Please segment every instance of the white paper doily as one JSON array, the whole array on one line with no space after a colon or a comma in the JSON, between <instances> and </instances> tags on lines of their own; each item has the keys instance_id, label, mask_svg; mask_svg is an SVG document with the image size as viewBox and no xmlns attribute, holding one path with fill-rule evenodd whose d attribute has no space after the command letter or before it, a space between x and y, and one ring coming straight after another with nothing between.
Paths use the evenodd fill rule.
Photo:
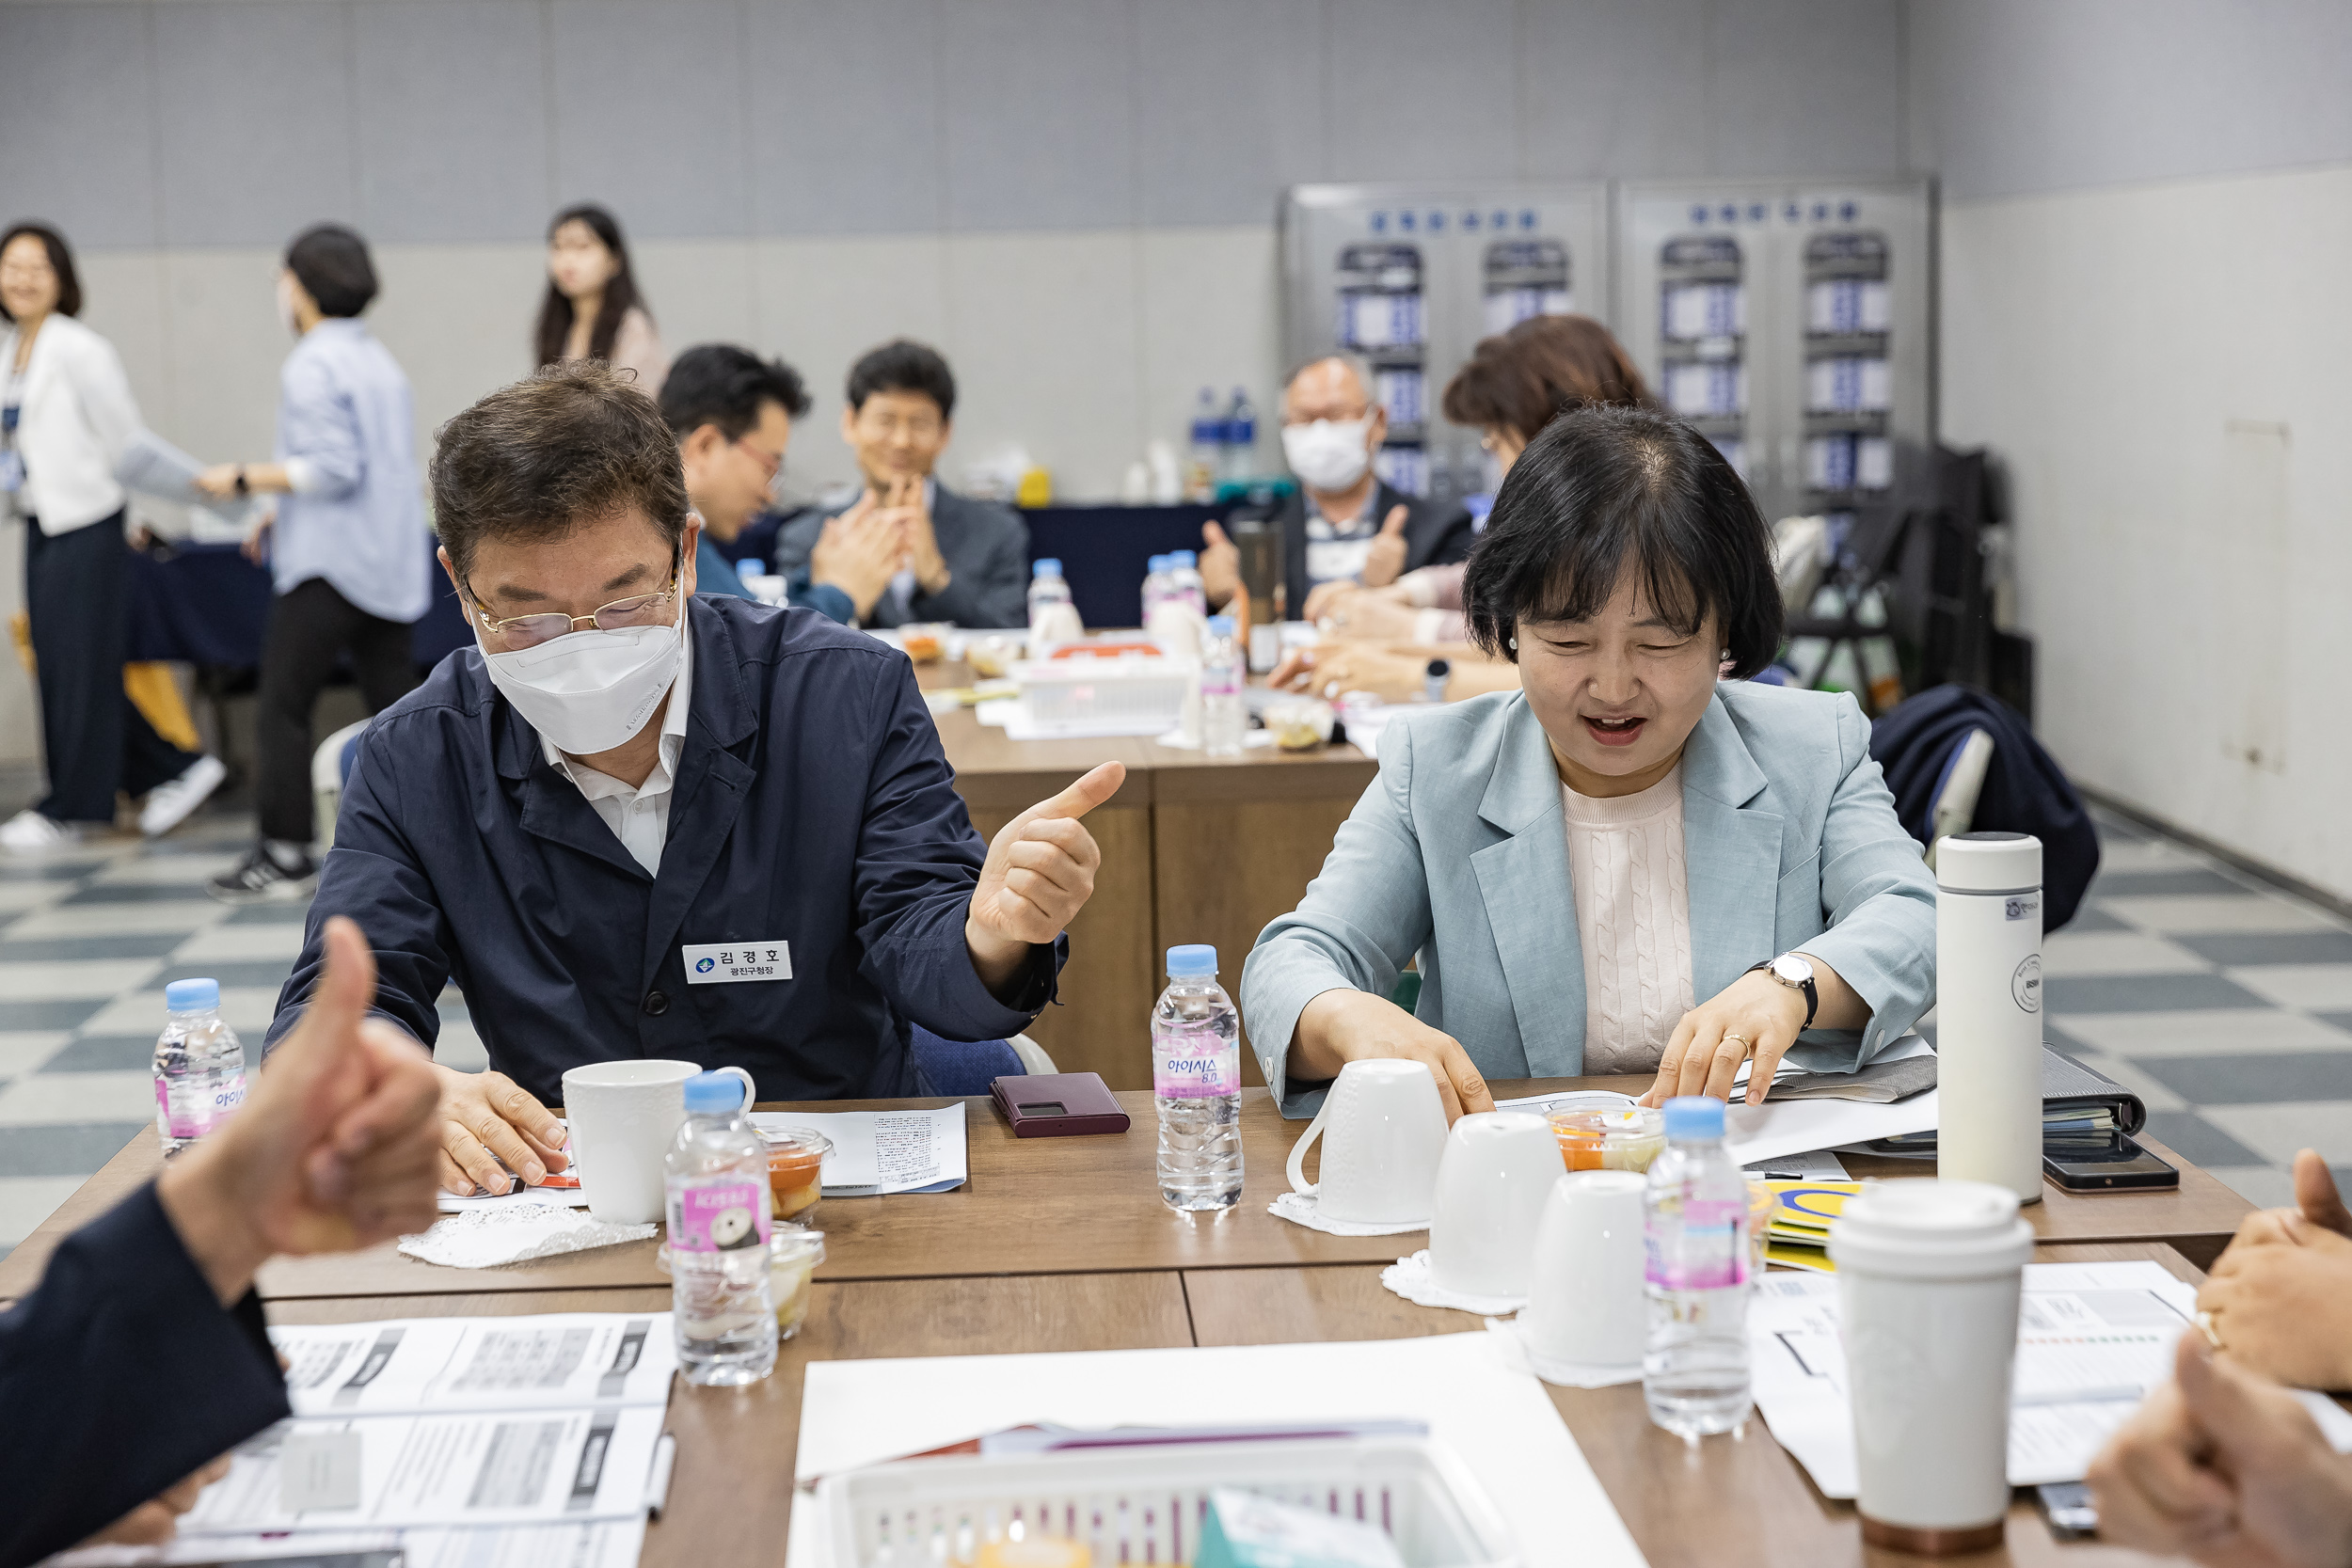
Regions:
<instances>
[{"instance_id":1,"label":"white paper doily","mask_svg":"<svg viewBox=\"0 0 2352 1568\"><path fill-rule=\"evenodd\" d=\"M1606 1387L1639 1381L1644 1373L1640 1362L1614 1366L1560 1362L1537 1354L1527 1343L1520 1322L1488 1317L1486 1326L1505 1365L1528 1371L1549 1385L1585 1388Z\"/></svg>"},{"instance_id":2,"label":"white paper doily","mask_svg":"<svg viewBox=\"0 0 2352 1568\"><path fill-rule=\"evenodd\" d=\"M598 1222L583 1212L552 1205L530 1205L514 1208L479 1208L450 1215L420 1234L400 1238L397 1251L425 1262L458 1268L489 1268L651 1238L658 1228L652 1224L629 1226Z\"/></svg>"},{"instance_id":3,"label":"white paper doily","mask_svg":"<svg viewBox=\"0 0 2352 1568\"><path fill-rule=\"evenodd\" d=\"M1428 1227L1427 1220L1399 1224L1375 1224L1335 1220L1320 1215L1317 1196L1286 1190L1268 1205L1268 1212L1275 1216L1308 1228L1343 1237L1368 1237L1425 1231Z\"/></svg>"},{"instance_id":4,"label":"white paper doily","mask_svg":"<svg viewBox=\"0 0 2352 1568\"><path fill-rule=\"evenodd\" d=\"M1477 1295L1455 1291L1438 1286L1432 1275L1427 1248L1406 1257L1382 1271L1381 1283L1393 1292L1421 1306L1448 1307L1482 1315L1513 1313L1525 1305L1525 1297Z\"/></svg>"}]
</instances>

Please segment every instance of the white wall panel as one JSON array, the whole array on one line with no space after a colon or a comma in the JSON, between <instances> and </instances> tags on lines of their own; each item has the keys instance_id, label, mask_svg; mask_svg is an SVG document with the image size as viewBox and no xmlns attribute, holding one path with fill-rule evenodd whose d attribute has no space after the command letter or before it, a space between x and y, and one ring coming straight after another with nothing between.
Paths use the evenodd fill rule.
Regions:
<instances>
[{"instance_id":1,"label":"white wall panel","mask_svg":"<svg viewBox=\"0 0 2352 1568\"><path fill-rule=\"evenodd\" d=\"M543 8L533 0L371 0L353 11L359 212L362 231L412 243L539 239L552 208Z\"/></svg>"},{"instance_id":2,"label":"white wall panel","mask_svg":"<svg viewBox=\"0 0 2352 1568\"><path fill-rule=\"evenodd\" d=\"M163 244L175 246L286 245L301 229L320 221L355 222L358 214L355 173L351 8L320 0L285 0L265 4L178 0L151 8L156 63L152 77ZM60 71L78 69L78 61L59 61Z\"/></svg>"},{"instance_id":3,"label":"white wall panel","mask_svg":"<svg viewBox=\"0 0 2352 1568\"><path fill-rule=\"evenodd\" d=\"M940 0L749 0L749 122L755 232L765 235L894 233L935 229L941 220Z\"/></svg>"},{"instance_id":4,"label":"white wall panel","mask_svg":"<svg viewBox=\"0 0 2352 1568\"><path fill-rule=\"evenodd\" d=\"M744 235L751 231L746 89L755 66L746 50L747 17L738 0L560 0L547 8L552 32L554 186L557 206L595 200L613 209L629 239Z\"/></svg>"},{"instance_id":5,"label":"white wall panel","mask_svg":"<svg viewBox=\"0 0 2352 1568\"><path fill-rule=\"evenodd\" d=\"M1533 4L1523 8L1518 40L1518 86L1520 133L1519 171L1530 180L1583 180L1612 177L1666 177L1708 173L1708 0L1597 0L1582 5Z\"/></svg>"},{"instance_id":6,"label":"white wall panel","mask_svg":"<svg viewBox=\"0 0 2352 1568\"><path fill-rule=\"evenodd\" d=\"M1347 181L1490 179L1516 174L1518 156L1516 39L1518 8L1511 0L1451 0L1440 6L1420 0L1345 0L1327 10L1325 81L1329 128L1328 178Z\"/></svg>"},{"instance_id":7,"label":"white wall panel","mask_svg":"<svg viewBox=\"0 0 2352 1568\"><path fill-rule=\"evenodd\" d=\"M1221 401L1243 385L1260 412L1258 463L1279 470L1281 460L1272 420L1282 369L1275 232L1260 228L1149 230L1139 236L1143 440L1158 435L1177 443L1180 451L1202 386L1212 387Z\"/></svg>"},{"instance_id":8,"label":"white wall panel","mask_svg":"<svg viewBox=\"0 0 2352 1568\"><path fill-rule=\"evenodd\" d=\"M943 11L940 78L946 225L952 230L980 231L1099 227L1135 222L1136 213L1134 149L1136 63L1133 17L1127 0L993 0L988 5L947 4Z\"/></svg>"},{"instance_id":9,"label":"white wall panel","mask_svg":"<svg viewBox=\"0 0 2352 1568\"><path fill-rule=\"evenodd\" d=\"M1317 0L1136 0L1136 130L1139 219L1146 226L1261 224L1270 221L1285 186L1322 178L1329 165L1323 39L1325 8Z\"/></svg>"},{"instance_id":10,"label":"white wall panel","mask_svg":"<svg viewBox=\"0 0 2352 1568\"><path fill-rule=\"evenodd\" d=\"M23 215L40 217L58 226L78 245L152 245L158 239L155 171L155 110L148 8L130 5L0 6L0 147L7 150L3 223Z\"/></svg>"}]
</instances>

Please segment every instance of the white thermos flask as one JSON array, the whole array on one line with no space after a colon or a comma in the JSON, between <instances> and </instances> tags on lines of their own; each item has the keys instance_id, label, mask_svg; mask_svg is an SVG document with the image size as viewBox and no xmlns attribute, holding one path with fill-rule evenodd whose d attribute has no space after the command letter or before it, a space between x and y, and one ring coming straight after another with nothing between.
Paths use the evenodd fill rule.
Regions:
<instances>
[{"instance_id":1,"label":"white thermos flask","mask_svg":"<svg viewBox=\"0 0 2352 1568\"><path fill-rule=\"evenodd\" d=\"M1979 832L1947 837L1936 846L1937 932L1938 1177L2006 1186L2026 1203L2042 1198L2042 844L2033 835Z\"/></svg>"}]
</instances>

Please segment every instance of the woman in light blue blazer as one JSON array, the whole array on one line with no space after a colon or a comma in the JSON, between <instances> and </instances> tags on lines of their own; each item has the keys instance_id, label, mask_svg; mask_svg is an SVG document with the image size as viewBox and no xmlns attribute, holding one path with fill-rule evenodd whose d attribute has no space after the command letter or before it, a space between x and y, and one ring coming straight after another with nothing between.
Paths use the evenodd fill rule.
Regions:
<instances>
[{"instance_id":1,"label":"woman in light blue blazer","mask_svg":"<svg viewBox=\"0 0 2352 1568\"><path fill-rule=\"evenodd\" d=\"M1286 1116L1311 1115L1325 1085L1348 1060L1402 1056L1430 1065L1452 1115L1492 1107L1484 1080L1654 1072L1647 1100L1701 1092L1728 1099L1739 1065L1753 1056L1752 1103L1792 1046L1808 1067L1850 1070L1905 1030L1933 1003L1934 886L1867 750L1868 725L1851 697L1745 683L1777 654L1783 620L1766 526L1744 484L1706 437L1648 410L1594 407L1561 416L1513 464L1466 577L1465 602L1473 639L1518 666L1523 689L1405 716L1383 734L1379 774L1354 810L1298 909L1267 926L1244 969L1241 1001L1251 1041ZM1413 1015L1386 1001L1405 964L1417 956L1423 983Z\"/></svg>"}]
</instances>

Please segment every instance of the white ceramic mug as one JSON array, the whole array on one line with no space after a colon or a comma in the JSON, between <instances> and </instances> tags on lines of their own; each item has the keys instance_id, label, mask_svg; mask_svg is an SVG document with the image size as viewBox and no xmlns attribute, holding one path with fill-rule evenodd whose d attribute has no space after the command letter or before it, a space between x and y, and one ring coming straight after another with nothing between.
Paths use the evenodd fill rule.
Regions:
<instances>
[{"instance_id":1,"label":"white ceramic mug","mask_svg":"<svg viewBox=\"0 0 2352 1568\"><path fill-rule=\"evenodd\" d=\"M1366 1059L1344 1064L1309 1129L1292 1148L1286 1169L1293 1190L1316 1196L1318 1212L1327 1219L1359 1224L1412 1225L1428 1221L1439 1160L1446 1143L1446 1122L1435 1078L1424 1064L1404 1059ZM1308 1183L1303 1170L1308 1150L1320 1137L1324 1145L1318 1182Z\"/></svg>"},{"instance_id":2,"label":"white ceramic mug","mask_svg":"<svg viewBox=\"0 0 2352 1568\"><path fill-rule=\"evenodd\" d=\"M1998 1545L2011 1497L2007 1472L2008 1434L2023 1265L2032 1254L2033 1236L2011 1190L1989 1183L1938 1180L1872 1183L1846 1204L1831 1229L1827 1249L1836 1271L1857 1463L1857 1505L1869 1544L1934 1555Z\"/></svg>"},{"instance_id":3,"label":"white ceramic mug","mask_svg":"<svg viewBox=\"0 0 2352 1568\"><path fill-rule=\"evenodd\" d=\"M1538 1222L1526 1307L1518 1317L1524 1345L1539 1360L1590 1369L1640 1366L1645 1345L1645 1241L1646 1178L1630 1171L1589 1170L1562 1174L1552 1185Z\"/></svg>"},{"instance_id":4,"label":"white ceramic mug","mask_svg":"<svg viewBox=\"0 0 2352 1568\"><path fill-rule=\"evenodd\" d=\"M565 1070L562 1078L571 1151L579 1161L582 1187L592 1217L612 1224L644 1224L662 1219L665 1205L664 1157L685 1118L683 1084L705 1069L691 1062L660 1059L595 1062ZM756 1095L750 1073L736 1066L716 1069L737 1077L743 1083L746 1107Z\"/></svg>"},{"instance_id":5,"label":"white ceramic mug","mask_svg":"<svg viewBox=\"0 0 2352 1568\"><path fill-rule=\"evenodd\" d=\"M1430 1266L1433 1281L1445 1290L1473 1295L1519 1298L1528 1292L1536 1231L1546 1201L1564 1166L1557 1140L1544 1117L1518 1110L1465 1115L1454 1124L1439 1164L1430 1227Z\"/></svg>"}]
</instances>

